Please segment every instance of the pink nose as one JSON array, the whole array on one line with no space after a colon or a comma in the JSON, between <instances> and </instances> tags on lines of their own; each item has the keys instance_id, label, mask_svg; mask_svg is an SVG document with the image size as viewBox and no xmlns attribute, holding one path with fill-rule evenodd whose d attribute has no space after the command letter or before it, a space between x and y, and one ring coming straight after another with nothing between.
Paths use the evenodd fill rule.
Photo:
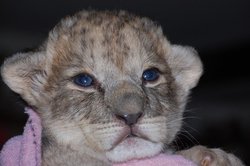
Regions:
<instances>
[{"instance_id":1,"label":"pink nose","mask_svg":"<svg viewBox=\"0 0 250 166\"><path fill-rule=\"evenodd\" d=\"M142 116L142 112L137 112L139 113L131 114L116 114L116 117L119 119L123 120L126 124L130 126L135 124L136 122L137 124L138 119Z\"/></svg>"}]
</instances>

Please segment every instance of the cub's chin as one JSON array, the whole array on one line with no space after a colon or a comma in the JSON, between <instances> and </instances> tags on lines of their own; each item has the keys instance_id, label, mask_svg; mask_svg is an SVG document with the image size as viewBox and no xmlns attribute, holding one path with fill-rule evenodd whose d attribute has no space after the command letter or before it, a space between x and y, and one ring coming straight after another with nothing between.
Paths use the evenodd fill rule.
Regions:
<instances>
[{"instance_id":1,"label":"cub's chin","mask_svg":"<svg viewBox=\"0 0 250 166\"><path fill-rule=\"evenodd\" d=\"M120 142L113 148L107 152L106 153L107 158L112 162L122 162L130 160L142 158L151 157L158 154L162 151L163 144L159 143L152 142L148 140L143 139L138 137L131 136L126 138Z\"/></svg>"}]
</instances>

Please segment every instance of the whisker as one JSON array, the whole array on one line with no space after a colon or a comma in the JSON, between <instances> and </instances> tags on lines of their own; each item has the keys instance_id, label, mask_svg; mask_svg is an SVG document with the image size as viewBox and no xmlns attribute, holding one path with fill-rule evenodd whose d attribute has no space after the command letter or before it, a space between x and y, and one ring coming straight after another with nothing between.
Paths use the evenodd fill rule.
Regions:
<instances>
[{"instance_id":1,"label":"whisker","mask_svg":"<svg viewBox=\"0 0 250 166\"><path fill-rule=\"evenodd\" d=\"M200 132L196 129L187 123L186 122L182 122L184 123L184 127L182 128L186 128L190 129L198 134L200 134Z\"/></svg>"},{"instance_id":2,"label":"whisker","mask_svg":"<svg viewBox=\"0 0 250 166\"><path fill-rule=\"evenodd\" d=\"M183 142L178 135L177 135L175 139L171 145L173 146L176 151L180 150L181 148L181 147L185 147L184 143ZM181 146L178 144L178 140L179 142L181 145Z\"/></svg>"},{"instance_id":3,"label":"whisker","mask_svg":"<svg viewBox=\"0 0 250 166\"><path fill-rule=\"evenodd\" d=\"M181 131L180 135L181 133L181 135L186 137L190 142L191 140L191 143L196 144L200 144L198 140L190 133L187 131ZM187 134L187 135L186 136L186 134Z\"/></svg>"}]
</instances>

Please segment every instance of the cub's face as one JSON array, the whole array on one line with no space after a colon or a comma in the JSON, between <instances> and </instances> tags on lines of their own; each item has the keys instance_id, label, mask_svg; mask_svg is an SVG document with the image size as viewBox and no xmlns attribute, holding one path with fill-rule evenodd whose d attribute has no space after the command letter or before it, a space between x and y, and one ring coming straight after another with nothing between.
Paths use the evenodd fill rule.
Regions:
<instances>
[{"instance_id":1,"label":"cub's face","mask_svg":"<svg viewBox=\"0 0 250 166\"><path fill-rule=\"evenodd\" d=\"M2 76L11 89L19 94L35 109L42 119L43 131L43 136L51 142L52 148L54 143L72 148L82 153L86 153L91 156L110 160L116 162L137 158L152 156L160 152L171 143L180 128L183 110L186 102L186 98L190 89L195 86L202 72L201 62L192 48L172 45L165 38L160 28L147 18L142 18L123 12L106 12L84 11L63 20L50 32L48 39L37 52L19 53L6 60L2 68Z\"/></svg>"}]
</instances>

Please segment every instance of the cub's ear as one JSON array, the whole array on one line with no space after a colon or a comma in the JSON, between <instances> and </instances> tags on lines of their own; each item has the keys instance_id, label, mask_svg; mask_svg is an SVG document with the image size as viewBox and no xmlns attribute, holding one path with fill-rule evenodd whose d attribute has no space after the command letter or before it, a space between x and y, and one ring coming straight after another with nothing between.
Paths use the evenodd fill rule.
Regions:
<instances>
[{"instance_id":1,"label":"cub's ear","mask_svg":"<svg viewBox=\"0 0 250 166\"><path fill-rule=\"evenodd\" d=\"M4 82L15 92L21 95L24 100L29 104L34 107L41 99L42 91L42 89L46 80L47 74L45 69L46 65L45 53L43 52L29 52L27 53L18 53L14 55L6 60L5 61L1 68L1 74Z\"/></svg>"},{"instance_id":2,"label":"cub's ear","mask_svg":"<svg viewBox=\"0 0 250 166\"><path fill-rule=\"evenodd\" d=\"M172 70L173 78L174 76L175 80L179 87L180 87L185 91L187 91L196 86L197 83L202 74L203 70L202 63L195 49L191 47L175 45L172 45L171 48L170 54L167 58L169 65Z\"/></svg>"}]
</instances>

